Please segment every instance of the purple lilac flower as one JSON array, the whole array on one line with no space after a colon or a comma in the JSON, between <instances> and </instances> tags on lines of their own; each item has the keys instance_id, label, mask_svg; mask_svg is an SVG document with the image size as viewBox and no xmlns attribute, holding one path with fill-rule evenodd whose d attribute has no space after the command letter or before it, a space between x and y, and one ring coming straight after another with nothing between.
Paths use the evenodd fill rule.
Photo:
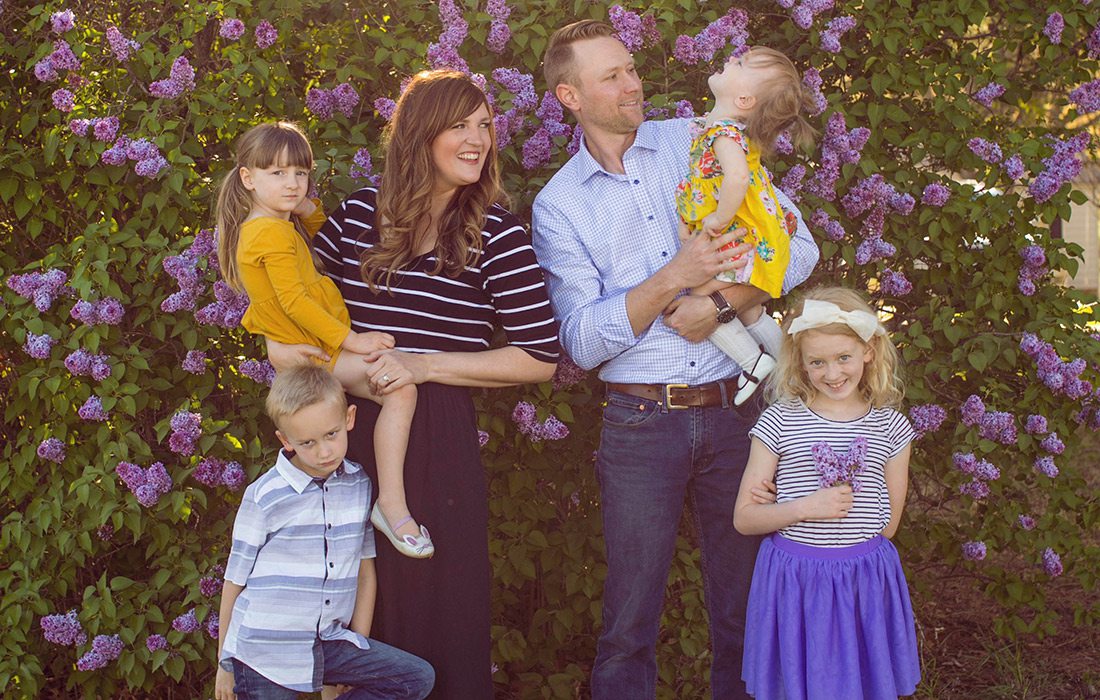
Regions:
<instances>
[{"instance_id":1,"label":"purple lilac flower","mask_svg":"<svg viewBox=\"0 0 1100 700\"><path fill-rule=\"evenodd\" d=\"M35 272L10 276L7 281L7 285L18 295L31 301L39 312L45 312L49 310L56 299L66 293L69 289L66 285L68 277L64 271L52 268L43 273Z\"/></svg>"},{"instance_id":2,"label":"purple lilac flower","mask_svg":"<svg viewBox=\"0 0 1100 700\"><path fill-rule=\"evenodd\" d=\"M102 162L108 165L123 165L127 162L125 146L121 144L116 144L102 153L101 158Z\"/></svg>"},{"instance_id":3,"label":"purple lilac flower","mask_svg":"<svg viewBox=\"0 0 1100 700\"><path fill-rule=\"evenodd\" d=\"M1005 86L995 82L990 82L974 93L973 98L978 102L987 107L991 107L994 100L1002 96L1005 91Z\"/></svg>"},{"instance_id":4,"label":"purple lilac flower","mask_svg":"<svg viewBox=\"0 0 1100 700\"><path fill-rule=\"evenodd\" d=\"M986 481L995 480L999 478L1001 474L999 468L988 461L983 459L978 461L975 468L975 477L981 480Z\"/></svg>"},{"instance_id":5,"label":"purple lilac flower","mask_svg":"<svg viewBox=\"0 0 1100 700\"><path fill-rule=\"evenodd\" d=\"M1049 39L1052 44L1060 44L1061 38L1065 25L1064 17L1058 12L1053 12L1048 17L1042 33Z\"/></svg>"},{"instance_id":6,"label":"purple lilac flower","mask_svg":"<svg viewBox=\"0 0 1100 700\"><path fill-rule=\"evenodd\" d=\"M240 373L258 383L270 386L275 376L275 370L267 360L259 361L250 359L242 362L239 367Z\"/></svg>"},{"instance_id":7,"label":"purple lilac flower","mask_svg":"<svg viewBox=\"0 0 1100 700\"><path fill-rule=\"evenodd\" d=\"M119 117L111 116L113 117L99 118L95 119L93 123L92 130L96 140L104 142L109 142L114 140L117 134L120 124Z\"/></svg>"},{"instance_id":8,"label":"purple lilac flower","mask_svg":"<svg viewBox=\"0 0 1100 700\"><path fill-rule=\"evenodd\" d=\"M1087 149L1090 139L1088 132L1083 131L1068 139L1049 138L1049 142L1053 144L1053 153L1042 161L1044 170L1029 183L1028 190L1037 203L1042 203L1054 196L1064 183L1072 181L1080 172L1082 165L1076 154Z\"/></svg>"},{"instance_id":9,"label":"purple lilac flower","mask_svg":"<svg viewBox=\"0 0 1100 700\"><path fill-rule=\"evenodd\" d=\"M113 660L119 657L124 648L124 645L119 635L97 635L92 642L92 651L97 653L107 660Z\"/></svg>"},{"instance_id":10,"label":"purple lilac flower","mask_svg":"<svg viewBox=\"0 0 1100 700\"><path fill-rule=\"evenodd\" d=\"M378 98L373 102L373 106L379 115L383 119L388 122L391 118L396 108L396 102L392 99L381 97L383 98Z\"/></svg>"},{"instance_id":11,"label":"purple lilac flower","mask_svg":"<svg viewBox=\"0 0 1100 700\"><path fill-rule=\"evenodd\" d=\"M1020 514L1017 519L1018 524L1026 531L1030 531L1036 527L1036 522L1034 518L1025 514Z\"/></svg>"},{"instance_id":12,"label":"purple lilac flower","mask_svg":"<svg viewBox=\"0 0 1100 700\"><path fill-rule=\"evenodd\" d=\"M332 90L332 98L336 108L346 117L351 118L354 114L356 108L360 100L360 96L350 83L342 83Z\"/></svg>"},{"instance_id":13,"label":"purple lilac flower","mask_svg":"<svg viewBox=\"0 0 1100 700\"><path fill-rule=\"evenodd\" d=\"M110 523L106 523L97 528L96 533L97 537L102 541L110 541L114 534L114 526Z\"/></svg>"},{"instance_id":14,"label":"purple lilac flower","mask_svg":"<svg viewBox=\"0 0 1100 700\"><path fill-rule=\"evenodd\" d=\"M108 661L99 654L93 651L89 651L82 656L77 660L76 665L79 671L91 671L98 670L106 666Z\"/></svg>"},{"instance_id":15,"label":"purple lilac flower","mask_svg":"<svg viewBox=\"0 0 1100 700\"><path fill-rule=\"evenodd\" d=\"M199 628L199 624L196 618L196 613L194 607L185 613L180 615L172 621L171 626L177 631L184 633L191 633L195 631Z\"/></svg>"},{"instance_id":16,"label":"purple lilac flower","mask_svg":"<svg viewBox=\"0 0 1100 700\"><path fill-rule=\"evenodd\" d=\"M486 47L491 51L498 54L502 53L505 49L511 37L510 29L508 25L505 21L497 19L493 19L490 24L490 28L486 40Z\"/></svg>"},{"instance_id":17,"label":"purple lilac flower","mask_svg":"<svg viewBox=\"0 0 1100 700\"><path fill-rule=\"evenodd\" d=\"M237 462L228 462L222 473L222 483L231 490L235 491L240 489L244 484L246 475L241 465Z\"/></svg>"},{"instance_id":18,"label":"purple lilac flower","mask_svg":"<svg viewBox=\"0 0 1100 700\"><path fill-rule=\"evenodd\" d=\"M957 452L953 454L953 463L956 469L965 474L974 475L977 473L978 458L972 453L959 453Z\"/></svg>"},{"instance_id":19,"label":"purple lilac flower","mask_svg":"<svg viewBox=\"0 0 1100 700\"><path fill-rule=\"evenodd\" d=\"M40 626L47 641L63 646L78 646L86 643L86 635L78 618L76 610L72 610L65 614L56 614L44 616L40 620Z\"/></svg>"},{"instance_id":20,"label":"purple lilac flower","mask_svg":"<svg viewBox=\"0 0 1100 700\"><path fill-rule=\"evenodd\" d=\"M879 278L880 288L884 294L897 297L905 296L911 292L913 288L911 284L902 272L896 271L889 268L884 268L880 274Z\"/></svg>"},{"instance_id":21,"label":"purple lilac flower","mask_svg":"<svg viewBox=\"0 0 1100 700\"><path fill-rule=\"evenodd\" d=\"M536 421L536 409L531 403L524 401L519 401L515 406L513 410L512 417L513 421L519 426L522 431L525 426L530 425Z\"/></svg>"},{"instance_id":22,"label":"purple lilac flower","mask_svg":"<svg viewBox=\"0 0 1100 700\"><path fill-rule=\"evenodd\" d=\"M190 455L194 453L195 445L202 433L201 424L202 414L181 410L175 413L170 420L170 425L172 432L169 439L169 448L177 454Z\"/></svg>"},{"instance_id":23,"label":"purple lilac flower","mask_svg":"<svg viewBox=\"0 0 1100 700\"><path fill-rule=\"evenodd\" d=\"M122 320L124 313L124 308L118 299L111 297L106 297L95 304L95 314L96 322L109 325L118 325Z\"/></svg>"},{"instance_id":24,"label":"purple lilac flower","mask_svg":"<svg viewBox=\"0 0 1100 700\"><path fill-rule=\"evenodd\" d=\"M808 30L813 25L813 14L809 7L805 4L801 4L792 10L791 17L796 26L804 30Z\"/></svg>"},{"instance_id":25,"label":"purple lilac flower","mask_svg":"<svg viewBox=\"0 0 1100 700\"><path fill-rule=\"evenodd\" d=\"M262 50L267 48L274 44L278 37L278 32L272 24L266 20L262 20L257 26L254 33L256 43L258 48Z\"/></svg>"},{"instance_id":26,"label":"purple lilac flower","mask_svg":"<svg viewBox=\"0 0 1100 700\"><path fill-rule=\"evenodd\" d=\"M841 36L855 27L857 23L854 17L845 15L836 17L829 21L826 27L822 32L820 36L820 45L823 50L832 53L839 53L841 46L840 40Z\"/></svg>"},{"instance_id":27,"label":"purple lilac flower","mask_svg":"<svg viewBox=\"0 0 1100 700\"><path fill-rule=\"evenodd\" d=\"M806 169L803 164L797 163L790 168L779 183L779 188L796 202L800 200L800 193L806 173Z\"/></svg>"},{"instance_id":28,"label":"purple lilac flower","mask_svg":"<svg viewBox=\"0 0 1100 700\"><path fill-rule=\"evenodd\" d=\"M55 108L63 112L71 112L74 107L74 96L72 92L66 89L57 89L52 94L52 101Z\"/></svg>"},{"instance_id":29,"label":"purple lilac flower","mask_svg":"<svg viewBox=\"0 0 1100 700\"><path fill-rule=\"evenodd\" d=\"M75 16L72 10L65 10L56 12L51 15L51 28L54 33L58 34L62 34L73 29L75 25Z\"/></svg>"},{"instance_id":30,"label":"purple lilac flower","mask_svg":"<svg viewBox=\"0 0 1100 700\"><path fill-rule=\"evenodd\" d=\"M1097 23L1086 40L1086 46L1089 58L1093 59L1100 58L1100 23Z\"/></svg>"},{"instance_id":31,"label":"purple lilac flower","mask_svg":"<svg viewBox=\"0 0 1100 700\"><path fill-rule=\"evenodd\" d=\"M241 38L245 31L245 25L240 19L234 18L229 18L222 20L219 29L219 36L230 41L235 41Z\"/></svg>"},{"instance_id":32,"label":"purple lilac flower","mask_svg":"<svg viewBox=\"0 0 1100 700\"><path fill-rule=\"evenodd\" d=\"M198 462L192 474L196 481L202 484L213 487L222 484L222 476L225 466L221 460L214 458L204 458Z\"/></svg>"},{"instance_id":33,"label":"purple lilac flower","mask_svg":"<svg viewBox=\"0 0 1100 700\"><path fill-rule=\"evenodd\" d=\"M1078 114L1086 114L1100 110L1100 78L1092 81L1081 84L1069 93L1069 99L1075 106Z\"/></svg>"},{"instance_id":34,"label":"purple lilac flower","mask_svg":"<svg viewBox=\"0 0 1100 700\"><path fill-rule=\"evenodd\" d=\"M958 491L962 495L970 496L976 500L982 500L989 497L991 490L987 483L979 479L975 478L968 482L961 484Z\"/></svg>"},{"instance_id":35,"label":"purple lilac flower","mask_svg":"<svg viewBox=\"0 0 1100 700\"><path fill-rule=\"evenodd\" d=\"M248 307L248 295L243 292L237 293L222 280L218 279L214 284L213 289L216 301L198 310L195 314L195 320L204 325L214 325L231 329L236 328L239 324Z\"/></svg>"},{"instance_id":36,"label":"purple lilac flower","mask_svg":"<svg viewBox=\"0 0 1100 700\"><path fill-rule=\"evenodd\" d=\"M109 416L105 410L99 397L93 395L87 399L78 411L79 417L84 420L94 422L103 422L107 420Z\"/></svg>"},{"instance_id":37,"label":"purple lilac flower","mask_svg":"<svg viewBox=\"0 0 1100 700\"><path fill-rule=\"evenodd\" d=\"M832 202L836 197L836 184L840 176L841 166L846 163L857 163L860 158L860 152L869 137L869 131L861 127L848 131L843 114L838 112L831 115L827 123L821 148L820 167L806 188L810 193ZM811 69L804 74L803 82L807 83L811 76L815 76L818 85L821 78ZM824 110L823 96L820 106Z\"/></svg>"},{"instance_id":38,"label":"purple lilac flower","mask_svg":"<svg viewBox=\"0 0 1100 700\"><path fill-rule=\"evenodd\" d=\"M1015 181L1019 180L1026 172L1025 166L1021 158L1018 154L1017 153L1005 160L1003 164L1004 171L1009 178Z\"/></svg>"},{"instance_id":39,"label":"purple lilac flower","mask_svg":"<svg viewBox=\"0 0 1100 700\"><path fill-rule=\"evenodd\" d=\"M135 165L134 172L140 176L152 179L169 166L168 162L163 156L157 155L157 156L140 161Z\"/></svg>"},{"instance_id":40,"label":"purple lilac flower","mask_svg":"<svg viewBox=\"0 0 1100 700\"><path fill-rule=\"evenodd\" d=\"M206 364L205 366L206 355L204 351L192 350L187 352L185 357L181 364L182 369L192 374L199 375L206 373Z\"/></svg>"},{"instance_id":41,"label":"purple lilac flower","mask_svg":"<svg viewBox=\"0 0 1100 700\"><path fill-rule=\"evenodd\" d=\"M50 437L43 440L37 448L37 457L60 464L64 461L66 454L65 444L60 440L54 437Z\"/></svg>"},{"instance_id":42,"label":"purple lilac flower","mask_svg":"<svg viewBox=\"0 0 1100 700\"><path fill-rule=\"evenodd\" d=\"M816 116L824 112L827 107L827 100L821 89L823 82L819 72L813 68L808 68L803 75L803 85L814 99L815 107L809 116ZM843 123L843 115L837 114Z\"/></svg>"},{"instance_id":43,"label":"purple lilac flower","mask_svg":"<svg viewBox=\"0 0 1100 700\"><path fill-rule=\"evenodd\" d=\"M464 18L462 12L453 0L440 0L438 4L439 12L443 28L438 41L429 45L427 53L427 57L431 68L451 68L464 73L469 73L469 67L459 54L458 49L465 39L468 33L468 23Z\"/></svg>"},{"instance_id":44,"label":"purple lilac flower","mask_svg":"<svg viewBox=\"0 0 1100 700\"><path fill-rule=\"evenodd\" d=\"M549 132L541 126L533 135L524 142L522 149L522 163L525 169L532 170L544 166L550 161L553 144Z\"/></svg>"},{"instance_id":45,"label":"purple lilac flower","mask_svg":"<svg viewBox=\"0 0 1100 700\"><path fill-rule=\"evenodd\" d=\"M1059 556L1052 548L1048 547L1042 553L1042 565L1045 573L1052 578L1060 576L1063 572L1063 566Z\"/></svg>"},{"instance_id":46,"label":"purple lilac flower","mask_svg":"<svg viewBox=\"0 0 1100 700\"><path fill-rule=\"evenodd\" d=\"M484 447L488 442L490 437L488 432L480 430L477 431L478 437L478 441L479 447Z\"/></svg>"},{"instance_id":47,"label":"purple lilac flower","mask_svg":"<svg viewBox=\"0 0 1100 700\"><path fill-rule=\"evenodd\" d=\"M938 430L946 419L947 413L943 407L936 404L924 404L912 407L909 412L909 416L913 423L914 428L918 434L918 439L931 432Z\"/></svg>"},{"instance_id":48,"label":"purple lilac flower","mask_svg":"<svg viewBox=\"0 0 1100 700\"><path fill-rule=\"evenodd\" d=\"M1007 445L1014 444L1017 439L1017 429L1012 414L1007 412L991 412L984 414L980 420L979 429L979 434L981 438Z\"/></svg>"},{"instance_id":49,"label":"purple lilac flower","mask_svg":"<svg viewBox=\"0 0 1100 700\"><path fill-rule=\"evenodd\" d=\"M977 137L970 139L967 143L968 148L976 155L984 161L991 164L996 164L1001 162L1003 155L1000 146L996 143Z\"/></svg>"},{"instance_id":50,"label":"purple lilac flower","mask_svg":"<svg viewBox=\"0 0 1100 700\"><path fill-rule=\"evenodd\" d=\"M962 544L962 552L965 559L972 561L978 561L982 560L986 557L987 551L985 543L981 541L970 541Z\"/></svg>"},{"instance_id":51,"label":"purple lilac flower","mask_svg":"<svg viewBox=\"0 0 1100 700\"><path fill-rule=\"evenodd\" d=\"M1033 435L1046 433L1048 429L1048 423L1046 418L1042 415L1032 414L1026 419L1025 428L1026 432Z\"/></svg>"},{"instance_id":52,"label":"purple lilac flower","mask_svg":"<svg viewBox=\"0 0 1100 700\"><path fill-rule=\"evenodd\" d=\"M69 121L70 132L78 136L86 136L88 130L91 124L91 120L85 119L73 119Z\"/></svg>"},{"instance_id":53,"label":"purple lilac flower","mask_svg":"<svg viewBox=\"0 0 1100 700\"><path fill-rule=\"evenodd\" d=\"M679 35L675 41L673 53L676 60L689 65L712 60L718 52L731 46L735 55L743 52L749 37L747 32L748 16L744 11L738 8L731 8L726 14L709 24L695 36Z\"/></svg>"},{"instance_id":54,"label":"purple lilac flower","mask_svg":"<svg viewBox=\"0 0 1100 700\"><path fill-rule=\"evenodd\" d=\"M1064 444L1056 432L1050 434L1040 442L1040 448L1051 454L1058 455L1062 454L1066 448Z\"/></svg>"},{"instance_id":55,"label":"purple lilac flower","mask_svg":"<svg viewBox=\"0 0 1100 700\"><path fill-rule=\"evenodd\" d=\"M57 341L47 334L38 335L33 333L28 333L23 348L24 351L34 359L43 360L49 359L52 348Z\"/></svg>"},{"instance_id":56,"label":"purple lilac flower","mask_svg":"<svg viewBox=\"0 0 1100 700\"><path fill-rule=\"evenodd\" d=\"M949 187L937 182L929 184L924 188L921 199L921 203L928 206L941 207L948 201L951 192Z\"/></svg>"},{"instance_id":57,"label":"purple lilac flower","mask_svg":"<svg viewBox=\"0 0 1100 700\"><path fill-rule=\"evenodd\" d=\"M199 586L200 594L206 597L212 597L216 595L221 591L222 585L221 581L219 578L211 576L205 576L200 579Z\"/></svg>"},{"instance_id":58,"label":"purple lilac flower","mask_svg":"<svg viewBox=\"0 0 1100 700\"><path fill-rule=\"evenodd\" d=\"M636 51L651 43L653 36L653 31L647 31L646 21L648 18L650 27L655 26L653 17L643 17L633 12L624 9L619 5L613 5L607 13L611 24L616 31L619 39L630 53Z\"/></svg>"},{"instance_id":59,"label":"purple lilac flower","mask_svg":"<svg viewBox=\"0 0 1100 700\"><path fill-rule=\"evenodd\" d=\"M961 407L961 418L964 425L971 426L976 425L981 421L985 414L985 407L980 397L976 395L970 395L964 402Z\"/></svg>"},{"instance_id":60,"label":"purple lilac flower","mask_svg":"<svg viewBox=\"0 0 1100 700\"><path fill-rule=\"evenodd\" d=\"M109 49L118 61L123 62L127 61L130 57L131 52L140 48L142 46L137 41L125 38L121 32L117 27L112 25L108 27L105 34L108 43Z\"/></svg>"},{"instance_id":61,"label":"purple lilac flower","mask_svg":"<svg viewBox=\"0 0 1100 700\"><path fill-rule=\"evenodd\" d=\"M205 624L205 628L208 635L211 639L218 639L220 630L219 631L220 620L218 612L212 612L207 618Z\"/></svg>"},{"instance_id":62,"label":"purple lilac flower","mask_svg":"<svg viewBox=\"0 0 1100 700\"><path fill-rule=\"evenodd\" d=\"M1055 464L1053 458L1049 456L1044 456L1036 459L1033 466L1035 470L1051 478L1057 477L1059 473L1059 469Z\"/></svg>"},{"instance_id":63,"label":"purple lilac flower","mask_svg":"<svg viewBox=\"0 0 1100 700\"><path fill-rule=\"evenodd\" d=\"M159 650L163 650L168 648L168 644L167 640L163 635L157 634L150 634L147 638L145 643L147 648L150 652L155 652Z\"/></svg>"},{"instance_id":64,"label":"purple lilac flower","mask_svg":"<svg viewBox=\"0 0 1100 700\"><path fill-rule=\"evenodd\" d=\"M539 100L535 89L533 76L515 69L507 68L495 68L491 74L493 80L513 95L512 106L521 113L527 113L537 108Z\"/></svg>"},{"instance_id":65,"label":"purple lilac flower","mask_svg":"<svg viewBox=\"0 0 1100 700\"><path fill-rule=\"evenodd\" d=\"M862 485L859 476L864 472L867 447L867 439L861 435L853 439L846 452L837 454L828 443L823 441L814 444L811 449L816 469L819 476L819 485L823 488L828 488L842 484L850 484L854 492L860 492Z\"/></svg>"},{"instance_id":66,"label":"purple lilac flower","mask_svg":"<svg viewBox=\"0 0 1100 700\"><path fill-rule=\"evenodd\" d=\"M149 92L155 97L159 98L172 99L178 97L184 93L194 89L195 85L195 71L185 56L179 56L173 63L168 78L156 81L149 85Z\"/></svg>"},{"instance_id":67,"label":"purple lilac flower","mask_svg":"<svg viewBox=\"0 0 1100 700\"><path fill-rule=\"evenodd\" d=\"M587 372L576 364L568 356L563 356L556 367L554 374L551 380L554 388L559 390L573 386L584 380L587 376Z\"/></svg>"}]
</instances>

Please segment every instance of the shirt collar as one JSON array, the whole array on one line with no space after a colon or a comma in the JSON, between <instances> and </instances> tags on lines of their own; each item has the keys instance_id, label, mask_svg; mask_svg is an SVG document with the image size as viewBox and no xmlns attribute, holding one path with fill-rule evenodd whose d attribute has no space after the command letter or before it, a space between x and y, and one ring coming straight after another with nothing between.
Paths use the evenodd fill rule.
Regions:
<instances>
[{"instance_id":1,"label":"shirt collar","mask_svg":"<svg viewBox=\"0 0 1100 700\"><path fill-rule=\"evenodd\" d=\"M315 479L294 465L286 454L285 450L280 449L275 467L279 473L297 493L301 494L307 487ZM355 473L361 468L357 465L345 459L340 467L331 476L337 476L347 473Z\"/></svg>"},{"instance_id":2,"label":"shirt collar","mask_svg":"<svg viewBox=\"0 0 1100 700\"><path fill-rule=\"evenodd\" d=\"M602 172L609 175L592 155L587 147L586 137L582 132L578 153L580 157L579 166L579 178L582 183L597 173ZM632 149L636 147L651 151L657 151L658 143L651 129L646 128L647 123L643 122L635 133L635 140L627 150L627 154Z\"/></svg>"}]
</instances>

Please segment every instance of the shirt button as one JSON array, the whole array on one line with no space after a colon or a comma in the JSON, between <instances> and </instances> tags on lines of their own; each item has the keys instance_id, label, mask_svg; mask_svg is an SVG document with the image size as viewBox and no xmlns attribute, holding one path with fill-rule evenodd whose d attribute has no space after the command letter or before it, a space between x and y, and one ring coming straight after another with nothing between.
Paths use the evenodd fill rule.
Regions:
<instances>
[{"instance_id":1,"label":"shirt button","mask_svg":"<svg viewBox=\"0 0 1100 700\"><path fill-rule=\"evenodd\" d=\"M696 365L695 361L691 361L690 363L689 361L689 366L693 367Z\"/></svg>"},{"instance_id":2,"label":"shirt button","mask_svg":"<svg viewBox=\"0 0 1100 700\"><path fill-rule=\"evenodd\" d=\"M634 179L633 182L634 185L640 184L640 180L638 179Z\"/></svg>"},{"instance_id":3,"label":"shirt button","mask_svg":"<svg viewBox=\"0 0 1100 700\"><path fill-rule=\"evenodd\" d=\"M649 215L648 217L647 215L647 220L651 220L650 221L654 220L654 216L653 215Z\"/></svg>"},{"instance_id":4,"label":"shirt button","mask_svg":"<svg viewBox=\"0 0 1100 700\"><path fill-rule=\"evenodd\" d=\"M332 568L334 567L334 563L332 562L330 562L329 565L330 568Z\"/></svg>"},{"instance_id":5,"label":"shirt button","mask_svg":"<svg viewBox=\"0 0 1100 700\"><path fill-rule=\"evenodd\" d=\"M332 528L332 524L330 522L328 525L327 523L327 528L330 529Z\"/></svg>"},{"instance_id":6,"label":"shirt button","mask_svg":"<svg viewBox=\"0 0 1100 700\"><path fill-rule=\"evenodd\" d=\"M668 253L667 251L662 251L661 254L662 257L667 257Z\"/></svg>"},{"instance_id":7,"label":"shirt button","mask_svg":"<svg viewBox=\"0 0 1100 700\"><path fill-rule=\"evenodd\" d=\"M325 601L325 605L330 605L330 600L326 599Z\"/></svg>"}]
</instances>

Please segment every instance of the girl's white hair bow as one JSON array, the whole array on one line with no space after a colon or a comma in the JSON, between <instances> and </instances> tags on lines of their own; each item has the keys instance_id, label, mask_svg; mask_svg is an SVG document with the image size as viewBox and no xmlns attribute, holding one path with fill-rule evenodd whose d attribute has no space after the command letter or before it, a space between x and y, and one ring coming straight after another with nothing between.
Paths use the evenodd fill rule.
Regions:
<instances>
[{"instance_id":1,"label":"girl's white hair bow","mask_svg":"<svg viewBox=\"0 0 1100 700\"><path fill-rule=\"evenodd\" d=\"M873 314L861 310L845 311L832 302L813 300L807 300L804 304L802 314L793 320L787 333L793 335L799 332L824 326L835 323L841 323L848 326L866 343L875 335L885 335L886 331Z\"/></svg>"}]
</instances>

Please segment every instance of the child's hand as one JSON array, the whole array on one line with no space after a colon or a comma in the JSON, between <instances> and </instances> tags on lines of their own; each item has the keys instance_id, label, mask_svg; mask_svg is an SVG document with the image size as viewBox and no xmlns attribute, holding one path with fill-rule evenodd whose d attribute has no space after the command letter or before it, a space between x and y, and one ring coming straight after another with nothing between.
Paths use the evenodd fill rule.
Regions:
<instances>
[{"instance_id":1,"label":"child's hand","mask_svg":"<svg viewBox=\"0 0 1100 700\"><path fill-rule=\"evenodd\" d=\"M215 700L236 700L236 695L234 692L234 674L226 670L219 665L216 673L215 684Z\"/></svg>"},{"instance_id":2,"label":"child's hand","mask_svg":"<svg viewBox=\"0 0 1100 700\"><path fill-rule=\"evenodd\" d=\"M763 505L769 505L775 503L777 499L777 488L774 482L767 480L762 480L759 486L750 487L750 491L753 503Z\"/></svg>"},{"instance_id":3,"label":"child's hand","mask_svg":"<svg viewBox=\"0 0 1100 700\"><path fill-rule=\"evenodd\" d=\"M292 212L295 215L302 218L307 217L315 212L317 208L317 206L311 198L307 197L303 199L303 201L296 206Z\"/></svg>"},{"instance_id":4,"label":"child's hand","mask_svg":"<svg viewBox=\"0 0 1100 700\"><path fill-rule=\"evenodd\" d=\"M393 336L387 333L373 332L357 333L353 331L349 333L343 344L344 349L359 355L370 355L379 351L391 349L395 346L395 340Z\"/></svg>"},{"instance_id":5,"label":"child's hand","mask_svg":"<svg viewBox=\"0 0 1100 700\"><path fill-rule=\"evenodd\" d=\"M836 519L846 517L852 507L854 500L852 489L849 484L843 484L838 486L820 489L814 493L803 498L803 519Z\"/></svg>"},{"instance_id":6,"label":"child's hand","mask_svg":"<svg viewBox=\"0 0 1100 700\"><path fill-rule=\"evenodd\" d=\"M703 218L700 223L700 228L701 232L711 237L716 237L725 233L729 226L730 221L723 221L713 213Z\"/></svg>"}]
</instances>

